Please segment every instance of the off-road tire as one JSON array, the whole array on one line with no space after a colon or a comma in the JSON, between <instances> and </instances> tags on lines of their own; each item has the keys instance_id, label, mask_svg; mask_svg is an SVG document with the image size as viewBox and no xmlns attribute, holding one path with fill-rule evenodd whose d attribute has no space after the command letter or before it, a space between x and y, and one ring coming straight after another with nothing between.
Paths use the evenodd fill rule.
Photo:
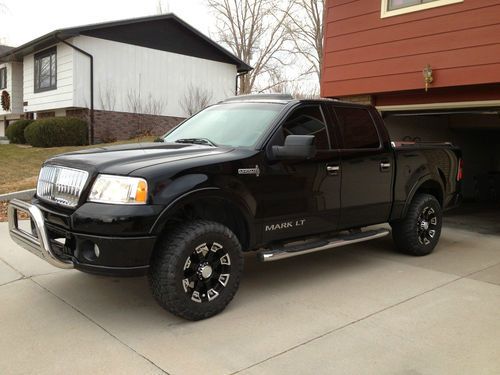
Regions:
<instances>
[{"instance_id":1,"label":"off-road tire","mask_svg":"<svg viewBox=\"0 0 500 375\"><path fill-rule=\"evenodd\" d=\"M154 297L161 306L173 314L188 320L199 320L208 318L223 311L233 298L238 288L243 268L244 261L241 246L235 234L224 225L214 222L202 220L195 220L181 225L160 240L153 256L149 273L149 283ZM185 268L189 261L190 267L194 267L194 261L191 265L191 257L195 256L204 259L200 253L194 251L204 244L211 243L221 245L223 250L230 260L230 266L224 266L230 268L229 277L225 286L219 285L214 279L210 282L216 282L218 288L222 288L214 299L208 301L208 292L202 295L207 301L197 302L191 293L190 284L185 285L183 281L188 280L184 274L190 270ZM197 276L203 281L207 281L198 272L191 276L198 282ZM220 258L218 262L220 268L222 263ZM201 297L201 291L197 296ZM218 254L218 250L213 254Z\"/></svg>"},{"instance_id":2,"label":"off-road tire","mask_svg":"<svg viewBox=\"0 0 500 375\"><path fill-rule=\"evenodd\" d=\"M392 236L396 246L397 250L403 253L416 256L422 256L430 254L434 249L438 242L440 237L442 225L442 210L440 204L434 196L427 194L418 194L413 198L405 218L391 223L392 229ZM426 221L426 225L422 224L423 219L426 215L431 218L430 221L434 222L433 218L435 218L435 224ZM421 231L431 231L432 236L428 233L423 235ZM433 212L431 217L428 214L429 212ZM423 229L427 226L427 229Z\"/></svg>"}]
</instances>

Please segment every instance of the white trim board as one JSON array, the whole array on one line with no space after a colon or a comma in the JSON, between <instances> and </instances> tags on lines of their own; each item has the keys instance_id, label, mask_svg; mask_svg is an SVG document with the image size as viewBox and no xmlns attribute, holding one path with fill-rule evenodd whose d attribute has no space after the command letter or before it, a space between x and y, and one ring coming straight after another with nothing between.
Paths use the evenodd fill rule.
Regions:
<instances>
[{"instance_id":1,"label":"white trim board","mask_svg":"<svg viewBox=\"0 0 500 375\"><path fill-rule=\"evenodd\" d=\"M491 100L489 101L476 101L458 102L436 103L419 104L405 105L396 105L380 106L376 106L376 109L380 112L414 110L439 109L449 109L478 107L493 107L497 106L500 107L500 100Z\"/></svg>"},{"instance_id":2,"label":"white trim board","mask_svg":"<svg viewBox=\"0 0 500 375\"><path fill-rule=\"evenodd\" d=\"M436 0L431 2L415 5L393 10L388 10L388 4L389 0L381 0L381 18L385 18L415 12L429 9L442 6L463 2L465 0Z\"/></svg>"}]
</instances>

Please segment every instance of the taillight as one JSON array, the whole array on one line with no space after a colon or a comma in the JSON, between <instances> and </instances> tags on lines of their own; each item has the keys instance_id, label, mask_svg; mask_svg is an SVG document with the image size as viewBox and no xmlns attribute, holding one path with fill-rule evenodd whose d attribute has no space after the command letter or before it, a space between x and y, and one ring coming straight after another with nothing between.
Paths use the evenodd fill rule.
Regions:
<instances>
[{"instance_id":1,"label":"taillight","mask_svg":"<svg viewBox=\"0 0 500 375\"><path fill-rule=\"evenodd\" d=\"M463 178L463 167L464 163L463 159L459 159L458 169L457 176L457 181L461 181Z\"/></svg>"}]
</instances>

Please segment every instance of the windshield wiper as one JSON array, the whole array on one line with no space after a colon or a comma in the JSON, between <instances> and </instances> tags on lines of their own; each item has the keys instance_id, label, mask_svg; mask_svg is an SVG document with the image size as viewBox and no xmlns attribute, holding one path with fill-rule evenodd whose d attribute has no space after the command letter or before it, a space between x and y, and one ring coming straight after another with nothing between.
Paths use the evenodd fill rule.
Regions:
<instances>
[{"instance_id":1,"label":"windshield wiper","mask_svg":"<svg viewBox=\"0 0 500 375\"><path fill-rule=\"evenodd\" d=\"M174 142L177 143L188 143L204 145L208 145L213 147L217 147L217 144L206 138L185 138L183 139L178 139Z\"/></svg>"}]
</instances>

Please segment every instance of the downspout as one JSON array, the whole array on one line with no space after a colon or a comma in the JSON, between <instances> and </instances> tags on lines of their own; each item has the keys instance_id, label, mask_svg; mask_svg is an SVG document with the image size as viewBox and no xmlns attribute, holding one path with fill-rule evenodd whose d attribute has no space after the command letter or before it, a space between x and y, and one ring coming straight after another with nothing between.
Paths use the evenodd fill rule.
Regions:
<instances>
[{"instance_id":1,"label":"downspout","mask_svg":"<svg viewBox=\"0 0 500 375\"><path fill-rule=\"evenodd\" d=\"M235 78L235 94L237 97L238 93L238 81L240 77L245 75L248 74L248 71L244 71L246 72L237 73L236 77Z\"/></svg>"},{"instance_id":2,"label":"downspout","mask_svg":"<svg viewBox=\"0 0 500 375\"><path fill-rule=\"evenodd\" d=\"M90 59L90 120L89 137L89 141L90 145L94 145L94 76L93 72L94 68L93 59L93 55L74 45L64 40L59 38L57 34L56 34L55 38L61 42L65 44L86 56Z\"/></svg>"}]
</instances>

